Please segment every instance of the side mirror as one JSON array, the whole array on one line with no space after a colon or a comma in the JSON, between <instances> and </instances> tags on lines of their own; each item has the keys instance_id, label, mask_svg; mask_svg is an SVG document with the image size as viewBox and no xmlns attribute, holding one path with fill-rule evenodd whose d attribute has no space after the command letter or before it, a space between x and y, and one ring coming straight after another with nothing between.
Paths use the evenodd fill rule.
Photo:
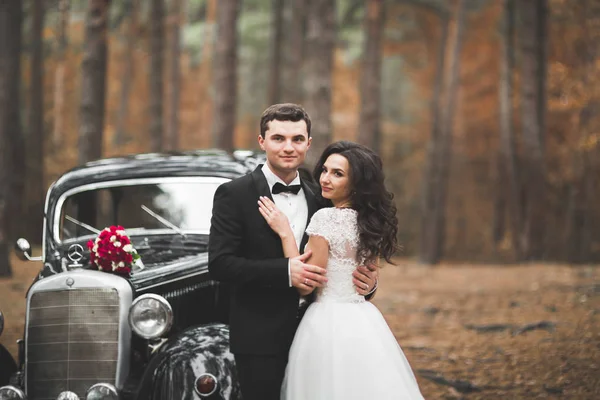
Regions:
<instances>
[{"instance_id":1,"label":"side mirror","mask_svg":"<svg viewBox=\"0 0 600 400\"><path fill-rule=\"evenodd\" d=\"M18 258L24 261L28 260L29 261L41 261L43 257L31 257L31 247L28 241L23 238L19 238L16 242L15 246L15 250L17 254Z\"/></svg>"}]
</instances>

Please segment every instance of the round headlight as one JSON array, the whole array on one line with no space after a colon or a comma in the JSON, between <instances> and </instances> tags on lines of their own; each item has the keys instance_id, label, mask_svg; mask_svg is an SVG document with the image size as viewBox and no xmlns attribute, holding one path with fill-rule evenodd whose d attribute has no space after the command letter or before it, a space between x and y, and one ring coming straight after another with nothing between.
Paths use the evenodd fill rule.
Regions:
<instances>
[{"instance_id":1,"label":"round headlight","mask_svg":"<svg viewBox=\"0 0 600 400\"><path fill-rule=\"evenodd\" d=\"M26 399L26 397L23 391L11 385L6 386L0 387L0 399L3 400L15 400Z\"/></svg>"},{"instance_id":2,"label":"round headlight","mask_svg":"<svg viewBox=\"0 0 600 400\"><path fill-rule=\"evenodd\" d=\"M197 394L201 397L207 397L213 394L217 389L217 381L215 376L208 373L204 373L197 378L195 384L195 390Z\"/></svg>"},{"instance_id":3,"label":"round headlight","mask_svg":"<svg viewBox=\"0 0 600 400\"><path fill-rule=\"evenodd\" d=\"M118 400L118 394L116 389L113 385L105 383L99 383L90 387L86 393L86 400Z\"/></svg>"},{"instance_id":4,"label":"round headlight","mask_svg":"<svg viewBox=\"0 0 600 400\"><path fill-rule=\"evenodd\" d=\"M63 391L58 395L57 400L80 400L79 396L75 393L70 391Z\"/></svg>"},{"instance_id":5,"label":"round headlight","mask_svg":"<svg viewBox=\"0 0 600 400\"><path fill-rule=\"evenodd\" d=\"M154 339L163 335L169 331L173 321L173 314L172 309L167 300L160 296L155 294L144 294L134 300L129 311L129 323L133 331L142 338L149 339Z\"/></svg>"}]
</instances>

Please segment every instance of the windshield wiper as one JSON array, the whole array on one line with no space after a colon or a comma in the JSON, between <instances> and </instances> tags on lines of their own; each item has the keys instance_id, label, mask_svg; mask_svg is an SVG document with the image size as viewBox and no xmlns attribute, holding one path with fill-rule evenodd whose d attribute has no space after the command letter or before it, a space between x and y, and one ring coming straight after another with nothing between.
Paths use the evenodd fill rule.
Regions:
<instances>
[{"instance_id":1,"label":"windshield wiper","mask_svg":"<svg viewBox=\"0 0 600 400\"><path fill-rule=\"evenodd\" d=\"M163 224L185 238L186 236L184 232L178 227L159 215L144 205L142 203L141 207L143 210Z\"/></svg>"},{"instance_id":2,"label":"windshield wiper","mask_svg":"<svg viewBox=\"0 0 600 400\"><path fill-rule=\"evenodd\" d=\"M88 230L92 232L93 233L98 234L101 232L100 231L93 227L89 225L79 221L74 218L69 216L70 215L65 215L65 219L69 220L71 222Z\"/></svg>"}]
</instances>

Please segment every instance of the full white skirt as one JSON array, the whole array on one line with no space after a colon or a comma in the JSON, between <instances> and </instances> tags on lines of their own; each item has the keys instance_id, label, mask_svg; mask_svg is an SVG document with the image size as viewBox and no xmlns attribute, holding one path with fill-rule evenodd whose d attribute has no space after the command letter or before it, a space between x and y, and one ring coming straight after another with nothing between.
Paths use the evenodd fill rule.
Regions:
<instances>
[{"instance_id":1,"label":"full white skirt","mask_svg":"<svg viewBox=\"0 0 600 400\"><path fill-rule=\"evenodd\" d=\"M283 400L331 400L370 399L378 400L395 399L423 399L414 375L406 358L379 310L369 302L358 303L314 302L307 310L298 328L290 351L288 364L281 394Z\"/></svg>"}]
</instances>

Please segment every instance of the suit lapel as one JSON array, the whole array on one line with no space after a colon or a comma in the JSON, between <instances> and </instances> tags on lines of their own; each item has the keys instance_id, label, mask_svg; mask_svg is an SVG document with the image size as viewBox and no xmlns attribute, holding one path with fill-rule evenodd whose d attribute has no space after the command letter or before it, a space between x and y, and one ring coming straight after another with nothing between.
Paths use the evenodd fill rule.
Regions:
<instances>
[{"instance_id":1,"label":"suit lapel","mask_svg":"<svg viewBox=\"0 0 600 400\"><path fill-rule=\"evenodd\" d=\"M272 195L265 176L262 170L263 164L259 164L256 168L251 174L253 181L259 195L260 196L265 196L269 198L273 201Z\"/></svg>"},{"instance_id":2,"label":"suit lapel","mask_svg":"<svg viewBox=\"0 0 600 400\"><path fill-rule=\"evenodd\" d=\"M276 254L283 257L283 251L280 238L270 227L258 210L258 197L253 199L256 212L251 214L258 218L257 233L262 232L264 238L268 240L273 249L276 249ZM265 196L273 201L270 189L265 176L262 170L263 165L259 164L251 174L254 186L259 196Z\"/></svg>"}]
</instances>

